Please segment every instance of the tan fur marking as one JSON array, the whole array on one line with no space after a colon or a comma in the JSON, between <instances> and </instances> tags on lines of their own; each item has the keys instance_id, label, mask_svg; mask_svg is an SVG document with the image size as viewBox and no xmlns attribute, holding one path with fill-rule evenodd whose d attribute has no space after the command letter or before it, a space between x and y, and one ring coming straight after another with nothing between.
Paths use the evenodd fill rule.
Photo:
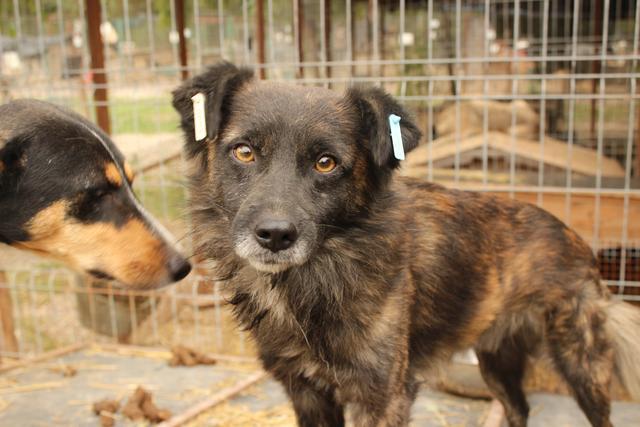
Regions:
<instances>
[{"instance_id":1,"label":"tan fur marking","mask_svg":"<svg viewBox=\"0 0 640 427\"><path fill-rule=\"evenodd\" d=\"M31 241L33 241L45 239L58 232L60 228L64 226L64 221L69 202L63 201L59 201L54 203L40 212L31 220L27 226L27 230L31 237Z\"/></svg>"},{"instance_id":2,"label":"tan fur marking","mask_svg":"<svg viewBox=\"0 0 640 427\"><path fill-rule=\"evenodd\" d=\"M119 228L107 223L84 224L66 217L67 202L57 202L42 211L31 220L27 227L31 240L19 243L15 246L57 258L79 269L96 269L104 271L124 283L141 287L149 287L163 280L168 273L165 266L166 254L163 243L139 220L133 219Z\"/></svg>"},{"instance_id":3,"label":"tan fur marking","mask_svg":"<svg viewBox=\"0 0 640 427\"><path fill-rule=\"evenodd\" d=\"M465 344L463 347L468 347L474 344L482 333L489 328L499 312L503 304L503 295L496 268L491 268L486 284L486 290L484 298L479 304L473 317L470 321L460 341Z\"/></svg>"},{"instance_id":4,"label":"tan fur marking","mask_svg":"<svg viewBox=\"0 0 640 427\"><path fill-rule=\"evenodd\" d=\"M5 166L3 162L1 160L0 163L0 173L4 172L5 168Z\"/></svg>"},{"instance_id":5,"label":"tan fur marking","mask_svg":"<svg viewBox=\"0 0 640 427\"><path fill-rule=\"evenodd\" d=\"M105 176L109 182L117 187L121 187L123 183L122 178L118 169L114 163L108 163L105 167Z\"/></svg>"},{"instance_id":6,"label":"tan fur marking","mask_svg":"<svg viewBox=\"0 0 640 427\"><path fill-rule=\"evenodd\" d=\"M0 130L0 149L2 149L3 148L5 143L10 139L11 135L11 129L6 129L4 130Z\"/></svg>"},{"instance_id":7,"label":"tan fur marking","mask_svg":"<svg viewBox=\"0 0 640 427\"><path fill-rule=\"evenodd\" d=\"M225 129L224 133L221 137L221 139L228 140L232 140L237 138L241 136L240 130L233 127L233 124L229 124L229 128Z\"/></svg>"},{"instance_id":8,"label":"tan fur marking","mask_svg":"<svg viewBox=\"0 0 640 427\"><path fill-rule=\"evenodd\" d=\"M455 203L452 197L447 194L434 194L432 197L432 201L438 210L445 213L451 213L454 211L454 207Z\"/></svg>"},{"instance_id":9,"label":"tan fur marking","mask_svg":"<svg viewBox=\"0 0 640 427\"><path fill-rule=\"evenodd\" d=\"M357 155L355 159L353 171L354 186L357 190L355 193L355 201L358 206L364 205L365 201L365 196L367 183L366 179L367 177L367 165L366 161L362 155Z\"/></svg>"},{"instance_id":10,"label":"tan fur marking","mask_svg":"<svg viewBox=\"0 0 640 427\"><path fill-rule=\"evenodd\" d=\"M402 318L403 311L406 310L406 302L404 294L394 294L387 299L370 331L369 337L369 342L377 342L387 338L390 331L397 328L398 319Z\"/></svg>"}]
</instances>

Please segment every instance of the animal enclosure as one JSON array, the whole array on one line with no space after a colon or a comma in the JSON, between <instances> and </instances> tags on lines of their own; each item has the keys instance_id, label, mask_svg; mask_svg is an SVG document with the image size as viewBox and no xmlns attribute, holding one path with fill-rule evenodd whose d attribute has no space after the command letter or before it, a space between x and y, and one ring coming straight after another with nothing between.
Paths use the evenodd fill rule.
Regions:
<instances>
[{"instance_id":1,"label":"animal enclosure","mask_svg":"<svg viewBox=\"0 0 640 427\"><path fill-rule=\"evenodd\" d=\"M93 120L109 133L136 170L134 188L143 204L177 236L198 267L177 286L151 291L129 291L79 275L55 263L4 247L0 248L0 360L10 364L82 343L156 348L180 345L250 364L255 352L250 341L234 324L218 283L207 277L206 265L191 248L182 144L177 115L171 105L171 91L184 79L223 59L253 68L260 79L293 81L305 85L319 85L340 91L352 84L378 85L404 103L414 114L423 133L422 143L409 156L399 173L431 180L450 187L487 192L539 205L576 230L593 247L603 279L617 298L640 303L640 0L454 0L342 1L320 0L121 0L0 0L0 103L19 98L38 98L66 106Z\"/></svg>"}]
</instances>

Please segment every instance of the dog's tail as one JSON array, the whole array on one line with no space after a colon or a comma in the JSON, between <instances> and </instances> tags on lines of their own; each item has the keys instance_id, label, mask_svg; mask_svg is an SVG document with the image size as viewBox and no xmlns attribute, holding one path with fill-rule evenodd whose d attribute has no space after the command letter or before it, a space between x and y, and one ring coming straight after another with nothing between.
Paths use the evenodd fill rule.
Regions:
<instances>
[{"instance_id":1,"label":"dog's tail","mask_svg":"<svg viewBox=\"0 0 640 427\"><path fill-rule=\"evenodd\" d=\"M608 321L607 323L609 335L611 337L615 355L616 370L618 375L633 399L640 400L640 308L634 306L620 301L615 301L608 305L607 309Z\"/></svg>"}]
</instances>

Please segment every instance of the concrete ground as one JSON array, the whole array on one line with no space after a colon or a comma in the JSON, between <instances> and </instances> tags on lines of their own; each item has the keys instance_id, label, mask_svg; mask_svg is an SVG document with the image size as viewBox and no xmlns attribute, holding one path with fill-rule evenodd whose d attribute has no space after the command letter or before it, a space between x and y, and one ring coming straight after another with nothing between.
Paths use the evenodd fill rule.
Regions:
<instances>
[{"instance_id":1,"label":"concrete ground","mask_svg":"<svg viewBox=\"0 0 640 427\"><path fill-rule=\"evenodd\" d=\"M198 427L207 425L226 426L236 425L243 426L266 424L265 419L278 419L279 422L267 425L295 426L295 417L282 386L275 381L270 379L252 388L248 393L244 393L219 408L215 408L202 416L191 427ZM489 402L458 398L439 392L427 389L422 389L412 409L412 427L473 426L481 426L486 418L490 406Z\"/></svg>"},{"instance_id":2,"label":"concrete ground","mask_svg":"<svg viewBox=\"0 0 640 427\"><path fill-rule=\"evenodd\" d=\"M258 368L254 364L222 362L215 366L171 367L167 364L168 356L166 352L117 353L96 348L84 350L34 365L0 374L0 427L19 426L26 427L59 426L87 427L99 425L91 409L92 403L103 398L117 399L123 403L139 384L150 390L158 407L171 410L174 415L218 392L251 376ZM270 425L293 426L295 421L291 407L280 384L267 379L204 414L189 425L196 426L255 426ZM413 413L413 426L478 426L483 422L489 407L489 402L467 400L424 389L415 403ZM72 366L77 372L73 377L62 376L62 367ZM135 425L118 414L116 425Z\"/></svg>"},{"instance_id":3,"label":"concrete ground","mask_svg":"<svg viewBox=\"0 0 640 427\"><path fill-rule=\"evenodd\" d=\"M258 368L254 363L222 362L215 366L171 367L167 364L169 352L150 350L107 350L95 347L79 351L51 360L0 374L0 426L38 427L43 426L97 426L98 421L91 411L92 403L103 398L119 399L123 404L139 384L152 391L156 403L160 408L169 409L175 415L214 394L241 382L255 373ZM208 411L189 423L190 427L211 426L295 426L295 417L282 387L270 378L255 385ZM413 408L411 425L415 427L458 426L483 426L491 406L489 401L460 398L424 388L420 393ZM530 427L588 427L588 422L570 397L550 394L532 394ZM640 426L640 403L614 402L612 420L617 427ZM63 367L73 367L77 372L74 376L66 377L62 374ZM116 426L139 425L131 423L118 414Z\"/></svg>"},{"instance_id":4,"label":"concrete ground","mask_svg":"<svg viewBox=\"0 0 640 427\"><path fill-rule=\"evenodd\" d=\"M590 425L575 401L571 397L552 394L539 393L528 396L531 409L531 413L528 425L530 427L589 427ZM613 402L611 420L614 426L621 427L631 427L640 426L640 403L624 402ZM506 423L502 424L506 427Z\"/></svg>"},{"instance_id":5,"label":"concrete ground","mask_svg":"<svg viewBox=\"0 0 640 427\"><path fill-rule=\"evenodd\" d=\"M159 408L168 409L175 415L216 392L248 377L255 371L255 367L224 365L226 366L169 367L166 353L151 352L140 355L124 354L96 349L87 349L32 366L0 374L0 426L42 427L47 426L92 427L99 425L98 419L92 412L92 403L105 398L120 400L122 406L138 385L153 392L154 401ZM77 372L74 376L66 377L61 372L65 366L73 367ZM118 414L116 425L141 425L128 422Z\"/></svg>"}]
</instances>

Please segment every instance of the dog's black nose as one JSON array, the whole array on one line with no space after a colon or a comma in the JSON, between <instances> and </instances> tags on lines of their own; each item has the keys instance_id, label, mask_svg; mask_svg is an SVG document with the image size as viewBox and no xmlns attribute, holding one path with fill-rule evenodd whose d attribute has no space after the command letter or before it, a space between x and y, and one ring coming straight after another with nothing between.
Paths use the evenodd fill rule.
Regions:
<instances>
[{"instance_id":1,"label":"dog's black nose","mask_svg":"<svg viewBox=\"0 0 640 427\"><path fill-rule=\"evenodd\" d=\"M296 241L298 234L295 225L288 221L284 220L265 220L258 224L255 230L255 237L260 245L274 252L287 249Z\"/></svg>"},{"instance_id":2,"label":"dog's black nose","mask_svg":"<svg viewBox=\"0 0 640 427\"><path fill-rule=\"evenodd\" d=\"M191 269L191 264L184 258L180 255L175 255L169 260L169 264L168 266L171 277L173 281L178 281L184 278L190 273Z\"/></svg>"}]
</instances>

